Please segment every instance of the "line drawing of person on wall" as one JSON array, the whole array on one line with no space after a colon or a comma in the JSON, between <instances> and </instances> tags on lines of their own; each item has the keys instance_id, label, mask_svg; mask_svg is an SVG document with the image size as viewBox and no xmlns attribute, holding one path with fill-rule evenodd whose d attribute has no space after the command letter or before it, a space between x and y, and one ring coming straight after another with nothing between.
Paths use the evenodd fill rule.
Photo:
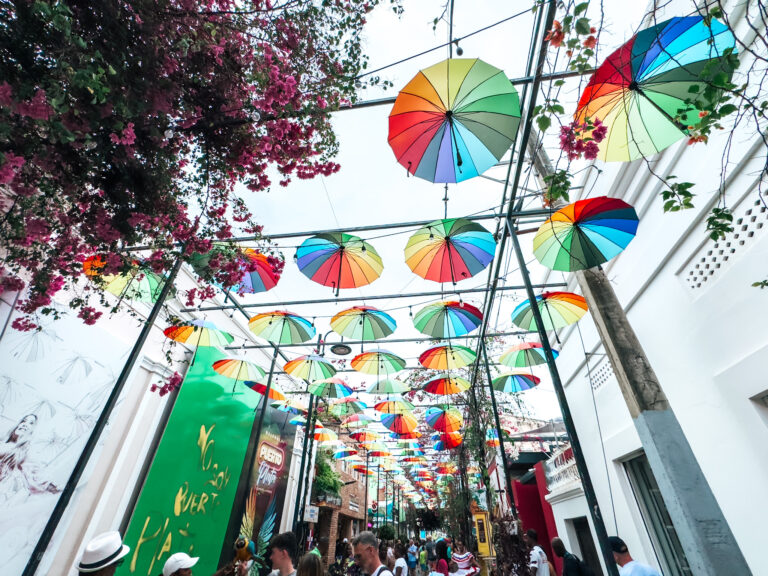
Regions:
<instances>
[{"instance_id":1,"label":"line drawing of person on wall","mask_svg":"<svg viewBox=\"0 0 768 576\"><path fill-rule=\"evenodd\" d=\"M61 491L53 482L38 480L36 476L37 468L28 462L28 458L30 446L38 420L38 415L31 413L24 416L11 431L6 441L0 444L0 505L12 500L25 499L33 494L50 493L57 493Z\"/></svg>"}]
</instances>

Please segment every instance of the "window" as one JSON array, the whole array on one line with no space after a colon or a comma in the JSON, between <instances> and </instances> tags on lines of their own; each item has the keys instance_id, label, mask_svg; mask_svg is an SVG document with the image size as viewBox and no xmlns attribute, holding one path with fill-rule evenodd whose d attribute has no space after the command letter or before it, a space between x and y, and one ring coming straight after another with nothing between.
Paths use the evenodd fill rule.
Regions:
<instances>
[{"instance_id":1,"label":"window","mask_svg":"<svg viewBox=\"0 0 768 576\"><path fill-rule=\"evenodd\" d=\"M625 467L645 524L663 572L667 576L691 576L692 572L688 563L647 458L644 453L624 463Z\"/></svg>"}]
</instances>

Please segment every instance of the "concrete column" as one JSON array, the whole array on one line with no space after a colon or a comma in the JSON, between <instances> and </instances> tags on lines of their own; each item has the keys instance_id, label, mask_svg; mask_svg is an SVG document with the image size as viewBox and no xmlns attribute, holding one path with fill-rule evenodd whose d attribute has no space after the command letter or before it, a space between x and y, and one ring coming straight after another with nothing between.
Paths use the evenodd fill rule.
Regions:
<instances>
[{"instance_id":1,"label":"concrete column","mask_svg":"<svg viewBox=\"0 0 768 576\"><path fill-rule=\"evenodd\" d=\"M614 371L662 495L692 571L696 576L750 575L751 571L729 527L681 427L608 279L600 267L575 273Z\"/></svg>"},{"instance_id":2,"label":"concrete column","mask_svg":"<svg viewBox=\"0 0 768 576\"><path fill-rule=\"evenodd\" d=\"M328 537L329 538L327 555L323 559L324 568L327 570L331 564L335 561L336 542L338 535L339 509L334 508L331 512L331 516L330 527Z\"/></svg>"}]
</instances>

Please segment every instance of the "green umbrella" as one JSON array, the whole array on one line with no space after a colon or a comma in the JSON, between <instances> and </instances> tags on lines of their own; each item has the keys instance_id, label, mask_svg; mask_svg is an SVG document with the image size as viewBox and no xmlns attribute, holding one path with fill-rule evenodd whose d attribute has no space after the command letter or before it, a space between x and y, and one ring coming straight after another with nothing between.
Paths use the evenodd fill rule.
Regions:
<instances>
[{"instance_id":1,"label":"green umbrella","mask_svg":"<svg viewBox=\"0 0 768 576\"><path fill-rule=\"evenodd\" d=\"M254 334L278 345L287 344L296 344L304 342L313 338L316 332L314 326L306 319L293 313L282 311L273 311L266 313L259 314L250 319L249 328Z\"/></svg>"},{"instance_id":2,"label":"green umbrella","mask_svg":"<svg viewBox=\"0 0 768 576\"><path fill-rule=\"evenodd\" d=\"M332 377L337 372L332 364L320 356L316 355L303 355L285 364L284 368L285 372L297 378L311 381L320 380Z\"/></svg>"},{"instance_id":3,"label":"green umbrella","mask_svg":"<svg viewBox=\"0 0 768 576\"><path fill-rule=\"evenodd\" d=\"M321 398L330 399L334 399L345 398L351 395L352 391L346 383L340 378L333 377L315 381L310 384L307 391L311 394Z\"/></svg>"},{"instance_id":4,"label":"green umbrella","mask_svg":"<svg viewBox=\"0 0 768 576\"><path fill-rule=\"evenodd\" d=\"M396 328L396 321L388 314L375 308L367 306L356 306L338 313L330 321L331 328L340 335L351 339L365 341L372 341L387 337L393 333Z\"/></svg>"},{"instance_id":5,"label":"green umbrella","mask_svg":"<svg viewBox=\"0 0 768 576\"><path fill-rule=\"evenodd\" d=\"M404 382L394 379L382 379L370 386L367 391L370 394L378 394L382 395L387 394L397 394L411 391L410 387Z\"/></svg>"}]
</instances>

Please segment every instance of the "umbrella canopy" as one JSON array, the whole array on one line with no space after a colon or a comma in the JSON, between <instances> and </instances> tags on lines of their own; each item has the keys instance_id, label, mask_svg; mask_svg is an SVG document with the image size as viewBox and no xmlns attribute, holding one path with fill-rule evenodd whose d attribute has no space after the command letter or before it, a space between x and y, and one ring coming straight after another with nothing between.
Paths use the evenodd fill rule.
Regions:
<instances>
[{"instance_id":1,"label":"umbrella canopy","mask_svg":"<svg viewBox=\"0 0 768 576\"><path fill-rule=\"evenodd\" d=\"M194 321L168 327L164 331L165 336L177 342L188 343L194 346L203 347L222 347L232 343L234 339L233 336L226 332L217 328L214 323L203 320L192 320Z\"/></svg>"},{"instance_id":2,"label":"umbrella canopy","mask_svg":"<svg viewBox=\"0 0 768 576\"><path fill-rule=\"evenodd\" d=\"M396 330L396 321L388 314L371 306L356 306L340 312L333 316L330 322L331 327L337 334L351 339L363 341L374 341L391 335Z\"/></svg>"},{"instance_id":3,"label":"umbrella canopy","mask_svg":"<svg viewBox=\"0 0 768 576\"><path fill-rule=\"evenodd\" d=\"M248 361L229 358L216 361L212 365L214 371L223 376L237 381L244 380L257 380L265 376L265 371L257 365Z\"/></svg>"},{"instance_id":4,"label":"umbrella canopy","mask_svg":"<svg viewBox=\"0 0 768 576\"><path fill-rule=\"evenodd\" d=\"M492 380L493 389L507 393L516 393L531 389L540 383L540 378L526 373L511 372L500 375Z\"/></svg>"},{"instance_id":5,"label":"umbrella canopy","mask_svg":"<svg viewBox=\"0 0 768 576\"><path fill-rule=\"evenodd\" d=\"M606 138L600 143L598 157L607 161L629 161L653 155L688 135L702 121L695 102L698 95L710 90L715 76L722 76L721 83L730 80L739 60L727 56L736 53L734 37L729 28L714 18L707 22L700 16L673 18L641 31L609 56L593 75L581 96L575 117L579 121L599 119L608 129Z\"/></svg>"},{"instance_id":6,"label":"umbrella canopy","mask_svg":"<svg viewBox=\"0 0 768 576\"><path fill-rule=\"evenodd\" d=\"M268 399L272 400L281 401L286 401L286 396L275 382L271 382L269 393ZM245 381L244 384L262 396L265 394L267 386L265 382L258 381Z\"/></svg>"},{"instance_id":7,"label":"umbrella canopy","mask_svg":"<svg viewBox=\"0 0 768 576\"><path fill-rule=\"evenodd\" d=\"M312 339L316 333L315 328L307 319L287 311L273 311L256 315L249 320L249 328L254 334L275 344L297 344Z\"/></svg>"},{"instance_id":8,"label":"umbrella canopy","mask_svg":"<svg viewBox=\"0 0 768 576\"><path fill-rule=\"evenodd\" d=\"M429 407L426 411L425 416L426 422L434 429L443 432L456 432L463 426L464 420L459 410L446 404Z\"/></svg>"},{"instance_id":9,"label":"umbrella canopy","mask_svg":"<svg viewBox=\"0 0 768 576\"><path fill-rule=\"evenodd\" d=\"M307 391L311 394L321 398L332 399L336 399L345 398L351 395L352 391L346 383L339 378L327 378L320 380L316 380L309 385Z\"/></svg>"},{"instance_id":10,"label":"umbrella canopy","mask_svg":"<svg viewBox=\"0 0 768 576\"><path fill-rule=\"evenodd\" d=\"M438 451L452 449L458 447L463 441L463 436L458 432L450 432L446 433L441 433L438 437L437 442L434 444L433 449Z\"/></svg>"},{"instance_id":11,"label":"umbrella canopy","mask_svg":"<svg viewBox=\"0 0 768 576\"><path fill-rule=\"evenodd\" d=\"M487 446L492 448L497 447L501 444L499 439L498 432L495 428L487 430L485 442Z\"/></svg>"},{"instance_id":12,"label":"umbrella canopy","mask_svg":"<svg viewBox=\"0 0 768 576\"><path fill-rule=\"evenodd\" d=\"M354 397L351 396L334 401L329 409L330 413L340 418L355 415L361 414L367 407L366 403Z\"/></svg>"},{"instance_id":13,"label":"umbrella canopy","mask_svg":"<svg viewBox=\"0 0 768 576\"><path fill-rule=\"evenodd\" d=\"M357 441L361 443L368 442L372 442L377 441L381 439L381 434L369 430L352 433L350 437Z\"/></svg>"},{"instance_id":14,"label":"umbrella canopy","mask_svg":"<svg viewBox=\"0 0 768 576\"><path fill-rule=\"evenodd\" d=\"M389 434L391 438L400 439L416 439L421 437L422 435L420 432L416 431L405 433L398 433L393 432Z\"/></svg>"},{"instance_id":15,"label":"umbrella canopy","mask_svg":"<svg viewBox=\"0 0 768 576\"><path fill-rule=\"evenodd\" d=\"M324 429L316 429L314 434L314 438L316 441L325 443L332 442L337 442L338 438L337 434L331 430L323 428Z\"/></svg>"},{"instance_id":16,"label":"umbrella canopy","mask_svg":"<svg viewBox=\"0 0 768 576\"><path fill-rule=\"evenodd\" d=\"M353 413L348 416L344 417L341 422L342 425L348 427L366 427L369 423L378 421L377 418L364 413ZM333 406L331 410L335 414L334 407Z\"/></svg>"},{"instance_id":17,"label":"umbrella canopy","mask_svg":"<svg viewBox=\"0 0 768 576\"><path fill-rule=\"evenodd\" d=\"M135 259L129 271L119 274L103 274L102 272L107 262L102 256L95 255L86 259L83 263L84 274L91 280L104 288L104 290L118 297L133 301L152 303L156 302L162 290L165 281L164 277L155 273Z\"/></svg>"},{"instance_id":18,"label":"umbrella canopy","mask_svg":"<svg viewBox=\"0 0 768 576\"><path fill-rule=\"evenodd\" d=\"M427 305L416 313L414 320L414 325L420 332L436 338L447 339L454 337L460 337L468 334L480 326L483 318L482 312L474 306L460 301L444 301Z\"/></svg>"},{"instance_id":19,"label":"umbrella canopy","mask_svg":"<svg viewBox=\"0 0 768 576\"><path fill-rule=\"evenodd\" d=\"M271 403L272 407L280 411L298 415L302 414L306 414L308 410L307 406L301 403L291 399L287 399L279 401Z\"/></svg>"},{"instance_id":20,"label":"umbrella canopy","mask_svg":"<svg viewBox=\"0 0 768 576\"><path fill-rule=\"evenodd\" d=\"M335 367L329 362L320 356L312 354L313 355L303 355L286 363L284 367L285 372L297 378L310 381L321 380L332 377L336 372Z\"/></svg>"},{"instance_id":21,"label":"umbrella canopy","mask_svg":"<svg viewBox=\"0 0 768 576\"><path fill-rule=\"evenodd\" d=\"M515 345L506 350L499 358L499 362L504 365L513 368L523 368L542 364L546 363L546 357L542 345L536 342L523 342L523 343ZM558 351L553 349L552 352L554 359L559 355Z\"/></svg>"},{"instance_id":22,"label":"umbrella canopy","mask_svg":"<svg viewBox=\"0 0 768 576\"><path fill-rule=\"evenodd\" d=\"M374 409L380 412L390 414L402 414L411 412L414 408L413 404L407 400L399 399L389 400L378 403L374 405Z\"/></svg>"},{"instance_id":23,"label":"umbrella canopy","mask_svg":"<svg viewBox=\"0 0 768 576\"><path fill-rule=\"evenodd\" d=\"M542 224L533 240L534 255L545 266L553 270L566 271L582 270L603 264L623 251L635 235L638 225L638 218L634 208L622 200L615 198L597 197L578 201L558 210L547 221Z\"/></svg>"},{"instance_id":24,"label":"umbrella canopy","mask_svg":"<svg viewBox=\"0 0 768 576\"><path fill-rule=\"evenodd\" d=\"M382 395L389 394L396 394L410 392L411 388L405 383L399 380L393 379L384 379L378 381L369 387L367 391L370 394Z\"/></svg>"},{"instance_id":25,"label":"umbrella canopy","mask_svg":"<svg viewBox=\"0 0 768 576\"><path fill-rule=\"evenodd\" d=\"M451 370L464 367L475 361L477 355L469 347L449 344L434 347L427 350L420 355L419 362L426 368L437 370Z\"/></svg>"},{"instance_id":26,"label":"umbrella canopy","mask_svg":"<svg viewBox=\"0 0 768 576\"><path fill-rule=\"evenodd\" d=\"M399 434L411 432L415 430L418 425L416 418L409 412L403 412L405 413L391 414L385 414L382 418L382 424L391 431Z\"/></svg>"},{"instance_id":27,"label":"umbrella canopy","mask_svg":"<svg viewBox=\"0 0 768 576\"><path fill-rule=\"evenodd\" d=\"M462 181L479 175L498 162L511 145L517 132L521 116L518 93L502 71L478 59L448 59L421 71L404 87L398 96L389 117L389 142L398 161L412 174L432 182L450 183Z\"/></svg>"},{"instance_id":28,"label":"umbrella canopy","mask_svg":"<svg viewBox=\"0 0 768 576\"><path fill-rule=\"evenodd\" d=\"M258 293L265 292L275 287L280 278L281 272L276 263L282 265L281 261L269 257L251 248L246 248L242 250L243 260L242 266L243 272L242 278L238 284L232 287L232 291L239 293Z\"/></svg>"},{"instance_id":29,"label":"umbrella canopy","mask_svg":"<svg viewBox=\"0 0 768 576\"><path fill-rule=\"evenodd\" d=\"M576 322L585 314L588 308L584 297L568 292L545 292L536 297L536 304L540 310L544 326L547 331L559 329ZM537 329L531 306L530 300L526 300L517 306L512 313L512 322L524 330L534 331Z\"/></svg>"},{"instance_id":30,"label":"umbrella canopy","mask_svg":"<svg viewBox=\"0 0 768 576\"><path fill-rule=\"evenodd\" d=\"M462 378L457 377L453 377L447 374L441 374L427 382L422 389L428 393L440 395L451 395L461 393L467 391L471 386L470 382Z\"/></svg>"},{"instance_id":31,"label":"umbrella canopy","mask_svg":"<svg viewBox=\"0 0 768 576\"><path fill-rule=\"evenodd\" d=\"M383 269L383 262L373 246L356 236L344 233L324 233L309 238L300 245L296 253L297 264L302 273L311 280L325 286L334 288L338 294L339 289L357 288L371 283L379 277Z\"/></svg>"},{"instance_id":32,"label":"umbrella canopy","mask_svg":"<svg viewBox=\"0 0 768 576\"><path fill-rule=\"evenodd\" d=\"M349 448L344 448L334 452L334 458L339 459L348 459L353 457L357 455L359 451Z\"/></svg>"},{"instance_id":33,"label":"umbrella canopy","mask_svg":"<svg viewBox=\"0 0 768 576\"><path fill-rule=\"evenodd\" d=\"M350 363L352 368L359 372L372 375L387 377L403 370L406 364L405 360L398 356L388 351L380 349L362 353L354 357Z\"/></svg>"},{"instance_id":34,"label":"umbrella canopy","mask_svg":"<svg viewBox=\"0 0 768 576\"><path fill-rule=\"evenodd\" d=\"M492 234L475 222L463 218L436 220L418 230L408 240L405 250L406 263L414 273L425 279L439 283L450 282L455 283L472 277L484 269L494 258L496 242Z\"/></svg>"}]
</instances>

